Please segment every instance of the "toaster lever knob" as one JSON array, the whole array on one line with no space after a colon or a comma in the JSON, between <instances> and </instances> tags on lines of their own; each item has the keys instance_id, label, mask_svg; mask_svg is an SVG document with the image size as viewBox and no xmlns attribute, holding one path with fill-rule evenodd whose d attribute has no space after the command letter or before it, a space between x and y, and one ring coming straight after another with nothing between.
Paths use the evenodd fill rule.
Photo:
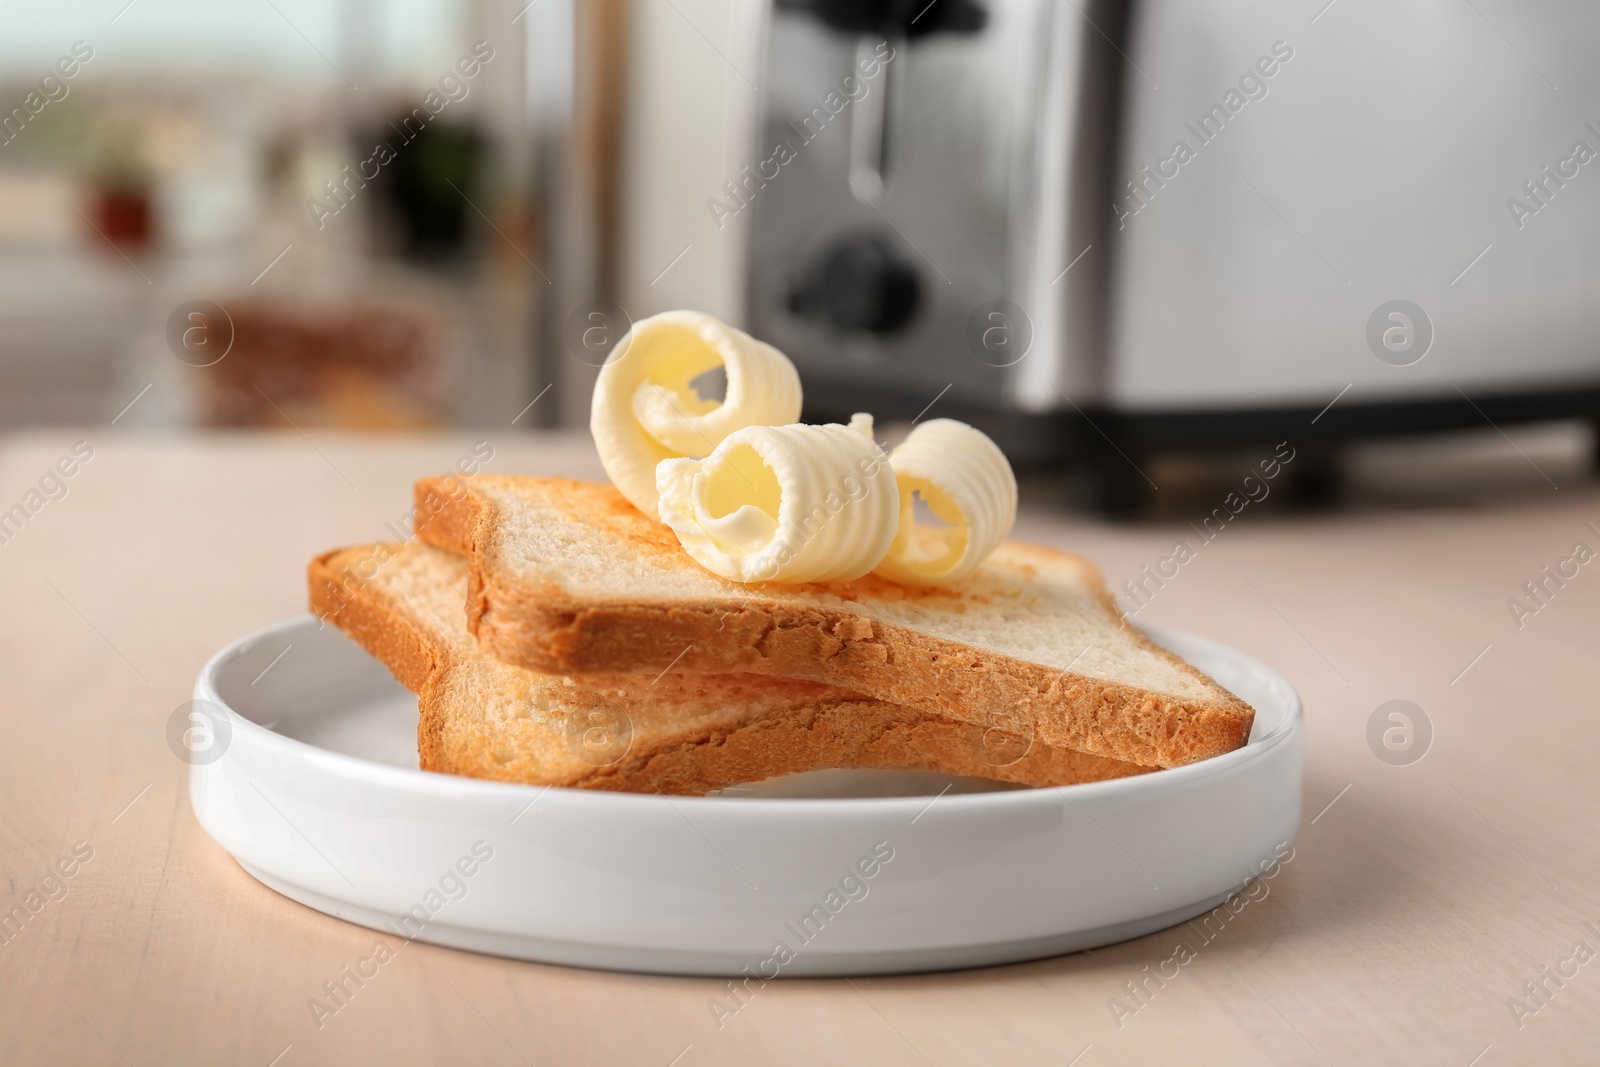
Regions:
<instances>
[{"instance_id":1,"label":"toaster lever knob","mask_svg":"<svg viewBox=\"0 0 1600 1067\"><path fill-rule=\"evenodd\" d=\"M874 333L891 333L905 326L919 308L921 284L916 270L877 235L849 237L825 251L799 287L789 297L790 311L811 318L821 318L839 332L867 331Z\"/></svg>"},{"instance_id":2,"label":"toaster lever knob","mask_svg":"<svg viewBox=\"0 0 1600 1067\"><path fill-rule=\"evenodd\" d=\"M778 0L776 7L782 10L808 11L829 27L849 33L875 33L890 37L915 37L936 32L974 33L983 29L987 22L987 11L978 0L940 0L936 5L924 0Z\"/></svg>"}]
</instances>

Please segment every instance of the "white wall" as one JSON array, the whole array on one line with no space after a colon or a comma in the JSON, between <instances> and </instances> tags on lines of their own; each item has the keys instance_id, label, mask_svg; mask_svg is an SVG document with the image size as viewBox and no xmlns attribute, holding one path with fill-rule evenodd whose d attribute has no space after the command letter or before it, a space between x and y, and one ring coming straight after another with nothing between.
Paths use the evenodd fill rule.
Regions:
<instances>
[{"instance_id":1,"label":"white wall","mask_svg":"<svg viewBox=\"0 0 1600 1067\"><path fill-rule=\"evenodd\" d=\"M632 8L622 153L618 287L622 306L635 318L680 306L702 310L738 324L743 318L742 277L747 234L744 224L730 221L719 231L705 204L747 163L751 163L765 4L760 0L635 0Z\"/></svg>"}]
</instances>

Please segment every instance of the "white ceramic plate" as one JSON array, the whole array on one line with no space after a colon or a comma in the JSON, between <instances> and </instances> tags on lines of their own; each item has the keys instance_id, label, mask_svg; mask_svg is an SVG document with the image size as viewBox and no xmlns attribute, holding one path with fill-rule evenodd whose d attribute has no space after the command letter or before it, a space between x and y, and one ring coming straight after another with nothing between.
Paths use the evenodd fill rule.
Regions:
<instances>
[{"instance_id":1,"label":"white ceramic plate","mask_svg":"<svg viewBox=\"0 0 1600 1067\"><path fill-rule=\"evenodd\" d=\"M822 772L697 799L532 787L426 773L416 769L416 702L376 661L337 631L305 616L244 637L215 655L196 681L196 700L214 703L213 743L191 768L191 802L201 825L257 879L298 902L352 922L442 945L552 963L677 974L838 975L955 968L1038 958L1144 935L1213 908L1295 835L1301 818L1302 716L1297 694L1280 675L1236 651L1180 632L1151 634L1257 708L1255 726L1246 748L1198 764L1120 780L1049 789L997 789L971 780L898 772Z\"/></svg>"}]
</instances>

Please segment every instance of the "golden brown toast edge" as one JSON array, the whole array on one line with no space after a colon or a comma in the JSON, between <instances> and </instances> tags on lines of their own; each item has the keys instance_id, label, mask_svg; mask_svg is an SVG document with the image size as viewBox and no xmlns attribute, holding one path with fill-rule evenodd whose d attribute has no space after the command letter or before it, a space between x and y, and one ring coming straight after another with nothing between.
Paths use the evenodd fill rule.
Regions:
<instances>
[{"instance_id":1,"label":"golden brown toast edge","mask_svg":"<svg viewBox=\"0 0 1600 1067\"><path fill-rule=\"evenodd\" d=\"M483 567L483 550L496 521L494 500L473 491L471 479L424 478L415 484L419 537L437 546L468 555L471 577L467 620L485 649L507 662L549 672L655 673L675 664L675 669L708 673L745 672L807 679L854 690L891 703L924 708L975 723L989 722L996 707L1027 716L1045 743L1140 765L1177 766L1232 751L1247 742L1255 710L1182 659L1157 645L1123 618L1096 567L1071 554L1030 544L1026 551L1081 566L1094 595L1132 641L1218 692L1212 701L1188 702L1124 684L1067 672L899 627L872 617L869 596L860 588L884 581L873 576L828 591L844 600L868 600L860 613L825 605L797 607L791 602L732 599L691 603L599 602L576 599L554 582L533 583ZM527 478L567 495L617 493L608 486L559 478ZM627 507L642 527L639 541L658 541L652 520Z\"/></svg>"},{"instance_id":2,"label":"golden brown toast edge","mask_svg":"<svg viewBox=\"0 0 1600 1067\"><path fill-rule=\"evenodd\" d=\"M509 663L555 672L657 672L676 662L679 670L710 672L738 671L808 679L852 689L895 704L928 708L978 724L990 720L990 708L1009 708L1030 718L1047 744L1148 766L1177 766L1235 750L1249 739L1255 709L1124 621L1096 568L1083 565L1095 596L1134 642L1218 691L1214 701L1186 702L1124 684L1065 672L874 620L867 605L861 613L825 606L797 608L791 603L738 600L664 604L587 602L573 598L555 583L530 584L512 575L487 573L481 553L495 521L495 502L473 491L470 477L448 487L442 479L424 478L416 484L420 536L434 545L466 554L472 562L468 622L487 650ZM539 478L564 492L609 488L558 478ZM1070 553L1029 545L1028 551L1078 561Z\"/></svg>"},{"instance_id":3,"label":"golden brown toast edge","mask_svg":"<svg viewBox=\"0 0 1600 1067\"><path fill-rule=\"evenodd\" d=\"M1037 743L1008 764L987 756L983 737L971 726L836 690L786 714L763 716L730 730L712 730L701 735L649 741L614 765L585 769L580 777L557 781L536 780L511 773L487 751L452 749L444 739L448 671L461 668L460 655L409 616L403 606L365 580L394 553L394 545L379 544L334 551L316 557L307 569L312 611L341 628L389 668L400 682L419 694L419 759L424 770L535 784L694 795L733 785L810 770L857 767L924 770L1042 786L1082 783L1138 774L1155 769Z\"/></svg>"},{"instance_id":4,"label":"golden brown toast edge","mask_svg":"<svg viewBox=\"0 0 1600 1067\"><path fill-rule=\"evenodd\" d=\"M435 637L404 612L395 610L365 584L375 572L363 574L368 568L380 567L392 556L391 545L384 543L329 551L314 558L308 566L307 575L310 612L326 622L332 622L391 670L398 681L413 692L420 692L429 678L447 662L448 652Z\"/></svg>"}]
</instances>

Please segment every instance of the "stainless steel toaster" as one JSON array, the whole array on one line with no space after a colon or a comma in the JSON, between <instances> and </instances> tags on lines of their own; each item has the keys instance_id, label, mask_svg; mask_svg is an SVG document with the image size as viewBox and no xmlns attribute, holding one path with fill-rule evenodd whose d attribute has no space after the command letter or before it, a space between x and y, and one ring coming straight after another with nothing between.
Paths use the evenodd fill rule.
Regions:
<instances>
[{"instance_id":1,"label":"stainless steel toaster","mask_svg":"<svg viewBox=\"0 0 1600 1067\"><path fill-rule=\"evenodd\" d=\"M759 113L763 162L725 190L728 211L749 212L748 325L793 356L807 384L808 417L957 415L985 428L1018 460L1072 460L1102 507L1134 509L1149 486L1144 461L1165 451L1249 448L1291 438L1313 461L1353 438L1567 417L1600 419L1600 71L1585 54L1600 32L1600 9L1576 5L1496 6L1432 2L1381 9L1344 0L1289 6L1264 0L916 0L775 0L767 27Z\"/></svg>"}]
</instances>

